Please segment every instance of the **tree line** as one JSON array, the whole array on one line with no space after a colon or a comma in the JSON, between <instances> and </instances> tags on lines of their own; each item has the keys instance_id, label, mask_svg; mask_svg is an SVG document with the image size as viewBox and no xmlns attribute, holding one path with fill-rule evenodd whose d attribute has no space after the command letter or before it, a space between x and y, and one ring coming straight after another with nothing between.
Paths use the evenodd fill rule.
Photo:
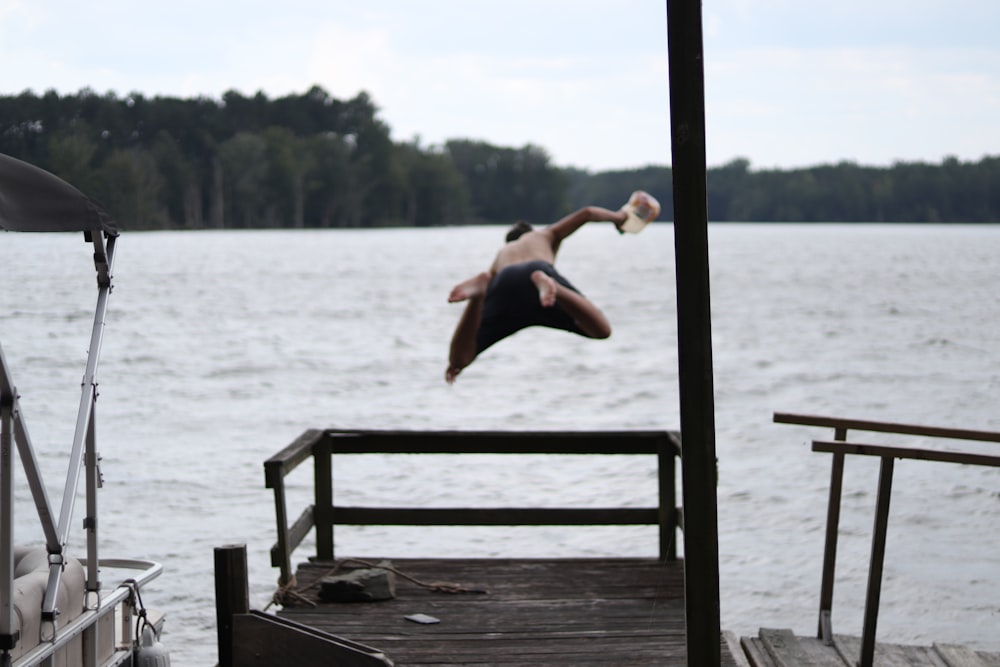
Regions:
<instances>
[{"instance_id":1,"label":"tree line","mask_svg":"<svg viewBox=\"0 0 1000 667\"><path fill-rule=\"evenodd\" d=\"M230 90L219 99L100 95L89 89L63 96L53 91L0 97L0 151L53 172L103 203L124 229L185 229L422 226L510 222L520 218L539 223L551 222L576 207L591 203L617 209L634 189L645 189L659 198L668 219L672 210L671 171L666 165L600 172L554 166L544 148L531 144L516 149L459 137L438 146L421 146L419 139L396 143L367 93L340 101L316 85L304 93L270 99L261 92L249 97ZM849 162L792 170L753 170L745 157L707 171L708 209L711 221L990 222L1000 221L1000 157L984 157L975 163L946 158L941 164L897 163L887 167L868 167Z\"/></svg>"}]
</instances>

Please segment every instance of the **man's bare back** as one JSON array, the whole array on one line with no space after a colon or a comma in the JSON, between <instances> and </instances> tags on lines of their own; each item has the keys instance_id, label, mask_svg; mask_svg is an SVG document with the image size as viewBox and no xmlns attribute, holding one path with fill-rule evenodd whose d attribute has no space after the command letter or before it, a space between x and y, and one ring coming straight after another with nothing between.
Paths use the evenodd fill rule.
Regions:
<instances>
[{"instance_id":1,"label":"man's bare back","mask_svg":"<svg viewBox=\"0 0 1000 667\"><path fill-rule=\"evenodd\" d=\"M495 276L508 267L538 261L553 265L561 242L583 224L593 221L612 221L619 230L626 219L626 213L589 205L540 230L535 230L525 223L518 223L511 231L519 234L500 248L490 268L456 285L449 295L448 302L469 301L452 338L445 378L451 384L463 369L475 359L479 352L477 336L489 287ZM610 325L602 313L576 290L563 286L542 270L534 270L529 277L537 290L540 305L544 308L552 308L559 304L563 312L574 320L574 331L592 338L607 338L611 332ZM531 231L518 230L519 224Z\"/></svg>"},{"instance_id":2,"label":"man's bare back","mask_svg":"<svg viewBox=\"0 0 1000 667\"><path fill-rule=\"evenodd\" d=\"M495 274L508 266L525 262L537 260L545 261L554 264L558 244L552 234L547 229L530 231L501 247L497 254L490 271Z\"/></svg>"}]
</instances>

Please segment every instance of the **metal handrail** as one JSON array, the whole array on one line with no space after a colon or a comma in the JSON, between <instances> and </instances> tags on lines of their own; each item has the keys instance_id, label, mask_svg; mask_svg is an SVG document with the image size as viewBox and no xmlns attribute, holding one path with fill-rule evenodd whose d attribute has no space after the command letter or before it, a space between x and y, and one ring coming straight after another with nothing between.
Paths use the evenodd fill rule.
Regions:
<instances>
[{"instance_id":1,"label":"metal handrail","mask_svg":"<svg viewBox=\"0 0 1000 667\"><path fill-rule=\"evenodd\" d=\"M872 667L874 652L894 465L895 458L1000 467L1000 456L968 452L942 451L882 444L870 444L847 441L848 429L911 436L1000 443L1000 432L964 429L785 413L774 413L774 422L781 423L834 428L834 441L813 440L812 451L832 453L831 476L820 600L818 635L827 645L833 645L832 604L840 508L845 454L880 457L880 469L861 645L860 667Z\"/></svg>"},{"instance_id":2,"label":"metal handrail","mask_svg":"<svg viewBox=\"0 0 1000 667\"><path fill-rule=\"evenodd\" d=\"M291 554L312 528L316 529L317 559L333 560L333 529L336 517L343 525L660 525L660 559L676 560L675 531L683 527L680 510L676 507L675 460L681 454L679 433L672 431L532 432L402 431L313 429L306 431L292 443L265 462L265 486L274 490L277 528L277 541L271 550L272 566L281 568L280 585L292 581ZM441 454L493 453L500 454L645 454L658 456L659 503L657 508L588 508L584 509L528 508L431 508L343 507L334 505L332 494L332 455L365 453L398 454L410 453ZM314 500L289 527L284 478L310 457L314 462Z\"/></svg>"}]
</instances>

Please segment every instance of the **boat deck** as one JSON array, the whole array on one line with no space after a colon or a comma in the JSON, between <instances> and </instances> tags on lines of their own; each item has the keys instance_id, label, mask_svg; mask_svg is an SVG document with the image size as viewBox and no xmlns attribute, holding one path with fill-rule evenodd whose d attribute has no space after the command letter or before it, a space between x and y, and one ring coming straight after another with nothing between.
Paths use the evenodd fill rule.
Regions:
<instances>
[{"instance_id":1,"label":"boat deck","mask_svg":"<svg viewBox=\"0 0 1000 667\"><path fill-rule=\"evenodd\" d=\"M394 569L421 582L444 582L486 592L445 593L432 591L397 574L395 599L368 603L323 603L318 598L318 581L332 571L331 563L305 563L297 571L298 592L309 601L287 605L277 615L381 650L399 667L461 665L539 666L580 665L686 665L683 561L661 562L655 559L391 559ZM422 613L440 621L432 624L419 624L405 617ZM738 663L723 645L723 666L737 667Z\"/></svg>"}]
</instances>

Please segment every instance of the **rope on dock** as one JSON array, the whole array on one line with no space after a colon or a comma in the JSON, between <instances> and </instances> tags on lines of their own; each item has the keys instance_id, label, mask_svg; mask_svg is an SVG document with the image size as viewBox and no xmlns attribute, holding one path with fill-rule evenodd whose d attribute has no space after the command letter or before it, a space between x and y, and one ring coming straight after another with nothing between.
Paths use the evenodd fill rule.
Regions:
<instances>
[{"instance_id":1,"label":"rope on dock","mask_svg":"<svg viewBox=\"0 0 1000 667\"><path fill-rule=\"evenodd\" d=\"M398 576L432 592L451 594L488 594L487 589L477 588L472 588L448 582L424 582L392 566L374 563L365 560L354 558L348 558L336 562L333 567L319 576L310 585L298 589L296 578L293 576L290 581L276 590L264 611L268 610L274 604L285 605L289 602L298 602L315 608L317 604L305 596L310 590L319 586L324 578L334 575L346 564L357 564L370 568L387 570Z\"/></svg>"}]
</instances>

